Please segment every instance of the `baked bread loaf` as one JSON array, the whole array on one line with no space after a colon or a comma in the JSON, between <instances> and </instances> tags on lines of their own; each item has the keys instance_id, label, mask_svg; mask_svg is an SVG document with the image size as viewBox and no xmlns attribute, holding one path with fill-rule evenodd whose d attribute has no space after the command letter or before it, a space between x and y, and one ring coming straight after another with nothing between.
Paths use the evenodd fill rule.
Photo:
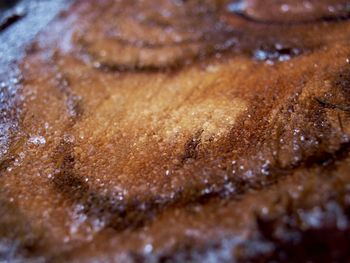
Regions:
<instances>
[{"instance_id":1,"label":"baked bread loaf","mask_svg":"<svg viewBox=\"0 0 350 263\"><path fill-rule=\"evenodd\" d=\"M0 67L1 97L0 138L0 259L9 262L344 262L350 260L350 86L350 2L343 0L280 1L176 0L78 0L74 1L29 1L4 9L0 22Z\"/></svg>"}]
</instances>

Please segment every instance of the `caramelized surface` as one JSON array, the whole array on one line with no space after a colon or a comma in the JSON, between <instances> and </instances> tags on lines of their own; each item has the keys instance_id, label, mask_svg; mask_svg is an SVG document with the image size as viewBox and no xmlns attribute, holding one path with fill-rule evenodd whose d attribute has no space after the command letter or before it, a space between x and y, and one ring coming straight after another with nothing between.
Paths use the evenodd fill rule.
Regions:
<instances>
[{"instance_id":1,"label":"caramelized surface","mask_svg":"<svg viewBox=\"0 0 350 263\"><path fill-rule=\"evenodd\" d=\"M137 1L77 1L45 28L26 48L26 55L17 62L16 81L9 82L8 75L4 74L1 107L1 131L7 129L0 138L0 212L1 257L8 260L29 260L87 262L157 262L308 261L344 260L349 258L349 186L349 141L350 39L349 4L345 1L309 1L312 11L305 11L302 1L185 1L171 0Z\"/></svg>"}]
</instances>

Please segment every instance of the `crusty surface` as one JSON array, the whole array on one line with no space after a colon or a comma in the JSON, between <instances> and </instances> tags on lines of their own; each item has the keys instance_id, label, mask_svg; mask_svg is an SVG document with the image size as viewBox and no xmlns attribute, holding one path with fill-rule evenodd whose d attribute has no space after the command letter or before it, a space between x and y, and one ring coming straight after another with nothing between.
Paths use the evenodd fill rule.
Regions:
<instances>
[{"instance_id":1,"label":"crusty surface","mask_svg":"<svg viewBox=\"0 0 350 263\"><path fill-rule=\"evenodd\" d=\"M308 14L300 1L258 1L203 1L159 0L137 1L77 0L41 32L26 48L26 55L17 62L18 70L10 82L4 77L0 124L7 136L0 137L0 227L1 243L0 256L6 260L62 262L195 262L342 261L350 258L350 121L350 38L349 5L346 1L309 1ZM268 9L276 10L268 17Z\"/></svg>"}]
</instances>

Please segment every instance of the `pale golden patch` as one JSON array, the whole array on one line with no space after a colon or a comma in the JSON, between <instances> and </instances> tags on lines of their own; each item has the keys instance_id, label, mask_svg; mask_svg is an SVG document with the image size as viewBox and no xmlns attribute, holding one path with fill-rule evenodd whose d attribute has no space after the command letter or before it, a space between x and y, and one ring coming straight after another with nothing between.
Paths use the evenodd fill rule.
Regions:
<instances>
[{"instance_id":1,"label":"pale golden patch","mask_svg":"<svg viewBox=\"0 0 350 263\"><path fill-rule=\"evenodd\" d=\"M105 138L118 136L127 137L130 143L143 144L151 134L156 140L169 144L175 144L181 147L185 141L196 133L200 131L202 141L214 141L225 135L235 123L237 117L246 107L246 103L240 98L235 98L230 95L229 83L218 83L223 73L220 66L215 66L215 71L209 72L197 69L191 69L183 72L175 77L171 76L157 75L146 77L135 74L132 86L129 80L126 84L122 79L109 84L111 93L109 97L96 109L89 114L93 115L79 123L78 128L79 132L87 135L92 140L102 134ZM132 97L130 95L132 89Z\"/></svg>"}]
</instances>

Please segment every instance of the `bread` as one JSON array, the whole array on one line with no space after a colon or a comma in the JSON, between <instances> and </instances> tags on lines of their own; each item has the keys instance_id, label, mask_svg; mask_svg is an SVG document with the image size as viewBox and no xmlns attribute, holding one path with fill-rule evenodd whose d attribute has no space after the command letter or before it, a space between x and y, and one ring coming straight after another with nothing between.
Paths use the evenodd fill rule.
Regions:
<instances>
[{"instance_id":1,"label":"bread","mask_svg":"<svg viewBox=\"0 0 350 263\"><path fill-rule=\"evenodd\" d=\"M5 55L2 59L0 163L0 259L11 262L305 262L325 262L350 260L350 122L350 29L348 1L304 1L244 0L239 2L219 0L88 1L77 0L69 4L48 24L43 23L35 38L23 41L25 50L10 59ZM24 16L10 23L6 20L0 34L20 35L32 26L24 21L34 15L29 7ZM60 11L63 5L56 5L53 10ZM3 45L12 41L3 37Z\"/></svg>"}]
</instances>

